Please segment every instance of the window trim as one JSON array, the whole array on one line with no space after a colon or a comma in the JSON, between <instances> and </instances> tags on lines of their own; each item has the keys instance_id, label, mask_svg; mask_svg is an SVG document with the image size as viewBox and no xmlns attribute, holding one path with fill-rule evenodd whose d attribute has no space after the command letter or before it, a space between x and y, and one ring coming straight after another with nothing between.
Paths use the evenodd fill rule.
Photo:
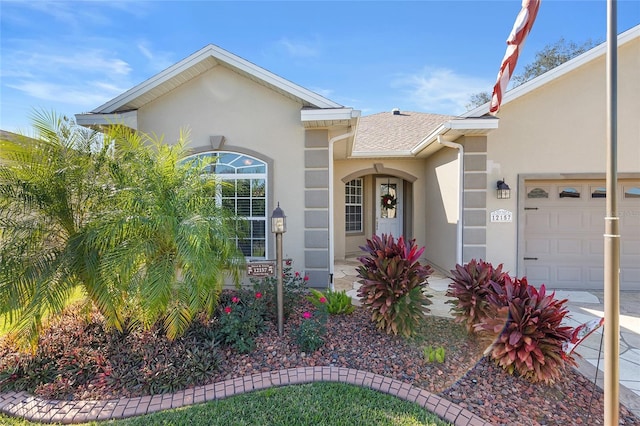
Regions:
<instances>
[{"instance_id":1,"label":"window trim","mask_svg":"<svg viewBox=\"0 0 640 426\"><path fill-rule=\"evenodd\" d=\"M351 235L356 234L360 234L364 232L364 178L355 178L345 183L345 198L344 202L345 210L344 212L345 216L345 233ZM351 215L359 215L359 219L357 222L351 221L347 218ZM359 229L348 229L350 223L359 223ZM349 212L348 207L359 207L359 212ZM350 202L348 197L355 197L360 202ZM359 190L359 193L350 192L349 189ZM355 182L355 185L351 184Z\"/></svg>"}]
</instances>

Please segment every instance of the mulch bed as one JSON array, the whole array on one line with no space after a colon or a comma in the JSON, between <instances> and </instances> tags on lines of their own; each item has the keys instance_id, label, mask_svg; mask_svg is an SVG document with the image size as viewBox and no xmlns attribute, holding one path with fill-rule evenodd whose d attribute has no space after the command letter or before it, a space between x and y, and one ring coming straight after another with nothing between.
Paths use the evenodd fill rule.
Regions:
<instances>
[{"instance_id":1,"label":"mulch bed","mask_svg":"<svg viewBox=\"0 0 640 426\"><path fill-rule=\"evenodd\" d=\"M256 349L248 354L239 354L235 350L222 347L219 368L211 379L211 383L258 373L290 368L312 366L338 366L367 371L410 383L454 402L496 425L603 425L603 393L588 378L569 368L555 385L535 384L509 374L482 356L483 347L467 335L463 327L446 318L428 316L416 338L408 340L379 331L364 308L358 307L352 315L329 316L324 346L312 353L301 352L291 335L302 319L302 311L314 309L308 302L302 302L285 322L283 337L278 336L276 325L269 322L266 331L256 338ZM108 394L101 395L95 388L90 399L108 399L126 396L141 396L136 389L110 389ZM445 359L443 363L425 361L423 350L426 346L445 348ZM640 420L621 405L620 410L620 425L640 425ZM72 399L83 393L72 391Z\"/></svg>"},{"instance_id":2,"label":"mulch bed","mask_svg":"<svg viewBox=\"0 0 640 426\"><path fill-rule=\"evenodd\" d=\"M272 326L257 339L257 349L250 354L240 355L228 350L221 364L221 370L215 381L286 368L309 366L336 366L364 370L407 382L452 401L496 425L603 425L604 401L603 392L583 375L569 368L562 380L551 386L531 383L521 378L510 375L482 355L483 348L476 342L470 340L462 328L449 319L429 316L425 328L421 331L424 341L409 342L399 337L388 335L376 329L364 308L358 308L352 315L329 316L325 345L313 353L301 353L289 337L291 329L298 324L302 308L285 322L284 338L278 336L276 327ZM444 347L446 352L445 363L425 363L422 350L427 345ZM620 410L620 425L640 425L640 420L621 405Z\"/></svg>"}]
</instances>

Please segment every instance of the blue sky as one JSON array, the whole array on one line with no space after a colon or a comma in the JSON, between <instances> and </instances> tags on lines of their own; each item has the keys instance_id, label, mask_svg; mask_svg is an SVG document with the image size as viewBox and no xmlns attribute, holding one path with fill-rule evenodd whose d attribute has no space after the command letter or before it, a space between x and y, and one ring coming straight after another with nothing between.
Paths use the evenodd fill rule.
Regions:
<instances>
[{"instance_id":1,"label":"blue sky","mask_svg":"<svg viewBox=\"0 0 640 426\"><path fill-rule=\"evenodd\" d=\"M69 115L89 111L211 43L344 105L360 109L364 115L399 108L403 110L450 114L463 114L471 94L491 90L506 47L505 42L521 6L518 0L488 1L293 1L289 2L153 1L0 1L0 99L0 129L12 131L29 131L30 114L37 108ZM536 52L562 38L579 43L589 40L604 41L606 37L606 1L543 0L537 19L519 61L516 73L533 60ZM640 0L618 0L618 32L640 24Z\"/></svg>"}]
</instances>

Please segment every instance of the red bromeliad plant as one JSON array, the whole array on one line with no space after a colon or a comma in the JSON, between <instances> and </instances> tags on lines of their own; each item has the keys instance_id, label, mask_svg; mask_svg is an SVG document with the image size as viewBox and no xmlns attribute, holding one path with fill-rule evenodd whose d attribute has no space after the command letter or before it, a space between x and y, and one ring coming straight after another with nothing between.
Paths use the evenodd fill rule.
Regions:
<instances>
[{"instance_id":1,"label":"red bromeliad plant","mask_svg":"<svg viewBox=\"0 0 640 426\"><path fill-rule=\"evenodd\" d=\"M452 281L449 285L446 296L456 299L446 302L455 306L450 309L455 317L455 321L459 323L464 323L468 332L474 332L473 327L487 317L490 307L486 297L492 291L491 282L502 284L506 275L502 270L502 264L495 268L489 263L482 260L477 261L473 258L470 262L464 265L456 265L456 269L451 271L452 275Z\"/></svg>"},{"instance_id":2,"label":"red bromeliad plant","mask_svg":"<svg viewBox=\"0 0 640 426\"><path fill-rule=\"evenodd\" d=\"M377 327L388 333L399 334L406 336L412 335L417 324L424 316L424 306L431 303L423 292L423 288L427 283L427 278L433 271L430 267L421 265L418 261L425 248L418 248L415 243L415 239L407 241L401 236L395 241L392 235L383 234L367 240L367 245L360 248L368 254L357 259L363 264L357 268L358 274L363 283L358 292L361 301L372 313L372 321L377 322Z\"/></svg>"},{"instance_id":3,"label":"red bromeliad plant","mask_svg":"<svg viewBox=\"0 0 640 426\"><path fill-rule=\"evenodd\" d=\"M568 311L565 306L567 299L559 300L554 299L555 292L547 294L544 284L538 290L527 283L526 278L518 279L505 275L502 285L492 282L492 291L487 295L488 301L495 311L474 327L476 331L486 338L491 338L493 342L485 352L499 365L511 374L515 372L533 382L554 383L562 374L567 364L577 365L572 357L563 356L562 343L570 339L572 328L560 325Z\"/></svg>"}]
</instances>

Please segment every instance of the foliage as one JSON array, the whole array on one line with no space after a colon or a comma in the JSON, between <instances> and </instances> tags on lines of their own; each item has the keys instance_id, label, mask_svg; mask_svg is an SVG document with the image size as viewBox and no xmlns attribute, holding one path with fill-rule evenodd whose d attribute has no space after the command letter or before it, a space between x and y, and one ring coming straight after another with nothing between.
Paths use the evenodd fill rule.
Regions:
<instances>
[{"instance_id":1,"label":"foliage","mask_svg":"<svg viewBox=\"0 0 640 426\"><path fill-rule=\"evenodd\" d=\"M308 276L304 275L297 271L294 272L291 260L287 260L283 266L283 299L284 317L288 318L292 312L294 307L298 305L303 299L307 291L307 286ZM250 279L255 293L260 293L263 295L267 308L267 318L271 320L277 320L277 277L264 277L259 279L253 278Z\"/></svg>"},{"instance_id":2,"label":"foliage","mask_svg":"<svg viewBox=\"0 0 640 426\"><path fill-rule=\"evenodd\" d=\"M427 279L433 270L428 266L422 266L418 260L425 249L416 247L415 240L405 241L401 235L396 242L392 236L383 234L382 237L376 235L367 240L367 245L360 248L368 255L358 258L362 265L357 268L358 274L363 283L358 292L362 302L371 312L372 321L376 322L378 328L388 333L399 334L406 336L412 335L417 325L424 316L424 306L431 303L425 295L423 289L427 284Z\"/></svg>"},{"instance_id":3,"label":"foliage","mask_svg":"<svg viewBox=\"0 0 640 426\"><path fill-rule=\"evenodd\" d=\"M535 59L532 63L525 65L522 73L513 77L513 86L516 87L562 64L594 47L596 43L590 39L580 45L571 41L567 41L562 37L554 43L546 45L541 51L536 52Z\"/></svg>"},{"instance_id":4,"label":"foliage","mask_svg":"<svg viewBox=\"0 0 640 426\"><path fill-rule=\"evenodd\" d=\"M445 359L445 351L444 347L440 347L434 348L432 346L428 346L423 349L423 354L425 362L430 362L428 363L434 362L443 363Z\"/></svg>"},{"instance_id":5,"label":"foliage","mask_svg":"<svg viewBox=\"0 0 640 426\"><path fill-rule=\"evenodd\" d=\"M491 282L501 284L507 274L502 271L502 263L496 268L490 263L481 260L477 261L473 258L470 262L464 265L456 265L456 269L451 271L452 275L452 280L447 291L446 296L454 299L447 302L454 305L451 310L455 318L456 322L464 324L468 332L473 332L473 327L484 320L489 314L490 305L487 296L492 290Z\"/></svg>"},{"instance_id":6,"label":"foliage","mask_svg":"<svg viewBox=\"0 0 640 426\"><path fill-rule=\"evenodd\" d=\"M526 278L519 279L505 276L502 285L494 282L491 284L492 290L487 296L493 312L480 323L475 325L475 330L484 338L488 339L492 342L485 352L499 365L511 374L515 372L533 382L553 383L563 375L566 364L577 365L571 357L563 356L562 344L570 338L572 328L560 325L568 311L564 305L568 301L554 299L555 292L547 295L545 286L541 284L540 291L528 284Z\"/></svg>"},{"instance_id":7,"label":"foliage","mask_svg":"<svg viewBox=\"0 0 640 426\"><path fill-rule=\"evenodd\" d=\"M181 335L199 313L213 314L225 275L237 278L244 260L234 243L238 219L229 216L212 201L217 187L213 179L203 177L204 162L179 161L186 155L187 138L183 133L175 145L166 145L159 139L115 125L103 135L78 126L71 120L52 114L41 113L34 117L37 139L22 137L0 141L0 240L0 316L6 315L9 325L22 345L29 345L34 351L45 316L58 316L69 303L72 289L79 285L87 295L86 303L96 305L105 318L106 325L120 331L141 326L149 331L157 321L163 321L163 330L171 339Z\"/></svg>"},{"instance_id":8,"label":"foliage","mask_svg":"<svg viewBox=\"0 0 640 426\"><path fill-rule=\"evenodd\" d=\"M217 331L220 341L235 348L240 353L247 353L252 351L255 347L255 343L254 338L266 328L264 323L267 313L267 307L265 299L262 293L257 293L247 290L239 290L241 291L223 293L218 310L218 316Z\"/></svg>"},{"instance_id":9,"label":"foliage","mask_svg":"<svg viewBox=\"0 0 640 426\"><path fill-rule=\"evenodd\" d=\"M336 291L328 290L324 293L315 289L310 289L311 293L307 298L313 305L319 308L322 306L326 309L328 314L332 315L345 314L350 314L354 311L355 307L352 303L351 297L347 295L345 291Z\"/></svg>"},{"instance_id":10,"label":"foliage","mask_svg":"<svg viewBox=\"0 0 640 426\"><path fill-rule=\"evenodd\" d=\"M80 250L79 241L88 224L99 216L108 195L106 183L108 152L98 133L76 126L69 118L37 111L32 118L36 139L22 136L0 140L0 248L0 315L4 315L10 330L14 331L22 344L34 347L46 316L60 314L67 305L74 287L81 283L87 290L95 287L84 258L92 253ZM115 294L105 289L95 300L105 310L115 315L117 304ZM86 292L95 297L97 292Z\"/></svg>"},{"instance_id":11,"label":"foliage","mask_svg":"<svg viewBox=\"0 0 640 426\"><path fill-rule=\"evenodd\" d=\"M102 316L94 310L88 318L76 307L71 308L55 321L41 336L35 355L21 353L6 340L0 347L0 387L4 390L26 390L42 397L51 399L88 398L124 392L129 392L129 397L177 391L191 385L204 384L216 373L220 357L213 331L209 323L201 319L194 321L183 336L170 342L164 335L161 328L155 327L149 331L137 331L124 335L116 331L105 329Z\"/></svg>"},{"instance_id":12,"label":"foliage","mask_svg":"<svg viewBox=\"0 0 640 426\"><path fill-rule=\"evenodd\" d=\"M306 310L302 315L302 321L300 325L292 331L294 339L301 351L306 352L313 352L320 348L324 343L324 337L327 331L326 325L327 321L327 312L326 307L322 305L312 313Z\"/></svg>"},{"instance_id":13,"label":"foliage","mask_svg":"<svg viewBox=\"0 0 640 426\"><path fill-rule=\"evenodd\" d=\"M597 43L590 39L581 44L565 40L562 36L557 42L547 45L540 51L536 52L535 59L532 63L525 65L522 73L514 75L511 80L514 88L555 68L594 47ZM491 101L491 91L474 93L470 97L469 102L466 106L468 111Z\"/></svg>"}]
</instances>

